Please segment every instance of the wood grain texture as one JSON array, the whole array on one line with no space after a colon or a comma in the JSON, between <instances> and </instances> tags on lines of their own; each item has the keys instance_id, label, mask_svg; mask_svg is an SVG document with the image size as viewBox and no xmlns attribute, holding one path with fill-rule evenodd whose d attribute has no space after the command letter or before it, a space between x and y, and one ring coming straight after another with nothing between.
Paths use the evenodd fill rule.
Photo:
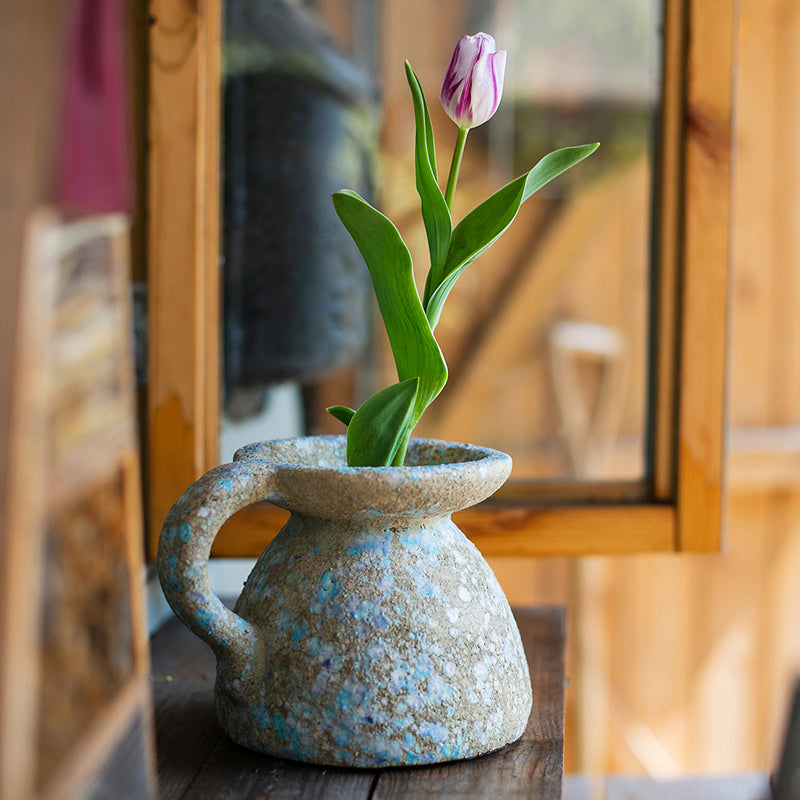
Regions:
<instances>
[{"instance_id":1,"label":"wood grain texture","mask_svg":"<svg viewBox=\"0 0 800 800\"><path fill-rule=\"evenodd\" d=\"M674 549L674 509L668 505L634 504L557 506L553 507L525 505L483 504L454 515L454 520L485 556L548 556L670 551ZM223 526L211 552L214 556L244 557L261 552L277 533L288 517L287 513L267 503L262 503L245 509L234 516Z\"/></svg>"},{"instance_id":2,"label":"wood grain texture","mask_svg":"<svg viewBox=\"0 0 800 800\"><path fill-rule=\"evenodd\" d=\"M55 131L51 111L58 95L58 75L69 3L52 4L44 0L12 0L4 4L0 40L0 145L0 238L3 243L3 267L0 271L0 796L12 800L30 798L33 790L35 715L38 575L31 566L38 563L39 539L29 533L41 523L43 513L44 451L41 439L28 437L41 431L43 397L32 403L23 390L44 356L45 335L26 314L36 309L25 281L24 262L29 259L31 214L47 199Z\"/></svg>"},{"instance_id":3,"label":"wood grain texture","mask_svg":"<svg viewBox=\"0 0 800 800\"><path fill-rule=\"evenodd\" d=\"M126 539L122 471L117 469L105 482L90 487L82 499L57 509L50 515L45 533L45 552L43 580L42 657L38 750L40 781L52 780L72 747L133 672L135 655L130 619L131 587L125 559Z\"/></svg>"},{"instance_id":4,"label":"wood grain texture","mask_svg":"<svg viewBox=\"0 0 800 800\"><path fill-rule=\"evenodd\" d=\"M135 717L141 720L139 746L145 760L148 748L149 685L145 678L146 650L143 605L139 475L134 440L134 418L127 302L128 241L126 221L115 214L67 221L43 209L31 220L28 256L22 267L18 354L26 368L16 375L15 453L10 465L18 484L14 499L17 514L6 531L14 554L11 601L12 623L0 649L15 658L3 664L3 761L10 759L12 780L2 785L3 797L56 799L77 796L107 767L106 760ZM141 774L141 792L131 797L153 796L148 770Z\"/></svg>"},{"instance_id":5,"label":"wood grain texture","mask_svg":"<svg viewBox=\"0 0 800 800\"><path fill-rule=\"evenodd\" d=\"M171 505L188 485L216 463L219 419L219 181L220 3L215 0L195 4L186 0L155 0L151 5L149 126L148 310L149 316L148 358L149 502L150 555L154 555L158 532Z\"/></svg>"},{"instance_id":6,"label":"wood grain texture","mask_svg":"<svg viewBox=\"0 0 800 800\"><path fill-rule=\"evenodd\" d=\"M152 640L154 693L158 772L162 800L176 800L180 798L243 798L318 797L367 798L373 781L372 776L357 772L348 776L343 771L301 767L296 764L259 755L234 745L223 733L216 721L213 704L214 658L209 648L176 620L171 620ZM319 794L320 786L329 794ZM308 781L300 779L303 772Z\"/></svg>"},{"instance_id":7,"label":"wood grain texture","mask_svg":"<svg viewBox=\"0 0 800 800\"><path fill-rule=\"evenodd\" d=\"M59 772L36 794L37 800L72 800L76 797L103 797L93 793L101 780L107 791L105 796L123 797L133 800L152 800L157 797L155 780L152 727L151 720L151 693L147 674L137 674L128 681L92 720L89 728L74 740L69 758L65 759ZM113 772L113 763L120 765L125 757L133 757L143 772L132 776L129 771ZM132 753L121 752L126 743L134 748Z\"/></svg>"},{"instance_id":8,"label":"wood grain texture","mask_svg":"<svg viewBox=\"0 0 800 800\"><path fill-rule=\"evenodd\" d=\"M139 797L156 797L157 793L152 782L153 771L153 755L150 749L152 741L152 725L148 715L133 712L127 731L121 734L113 751L108 754L104 768L93 778L85 800L105 800L112 797L132 798Z\"/></svg>"},{"instance_id":9,"label":"wood grain texture","mask_svg":"<svg viewBox=\"0 0 800 800\"><path fill-rule=\"evenodd\" d=\"M230 743L215 721L212 696L215 671L212 651L174 619L169 622L152 639L159 779L163 800L215 798L309 798L349 800L432 796L438 798L560 798L563 762L565 616L561 608L537 608L516 612L530 666L534 693L534 708L522 740L496 753L475 760L423 768L376 771L333 769L298 764L253 753Z\"/></svg>"},{"instance_id":10,"label":"wood grain texture","mask_svg":"<svg viewBox=\"0 0 800 800\"><path fill-rule=\"evenodd\" d=\"M685 151L684 245L681 306L682 310L677 495L679 549L693 551L714 551L720 548L721 531L725 369L727 345L726 315L728 292L729 227L731 184L731 96L735 11L734 0L722 0L716 3L690 3Z\"/></svg>"}]
</instances>

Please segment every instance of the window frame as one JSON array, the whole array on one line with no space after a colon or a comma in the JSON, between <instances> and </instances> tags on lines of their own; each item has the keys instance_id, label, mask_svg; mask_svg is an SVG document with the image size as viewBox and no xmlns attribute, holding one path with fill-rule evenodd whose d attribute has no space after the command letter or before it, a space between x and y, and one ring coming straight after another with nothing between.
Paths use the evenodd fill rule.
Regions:
<instances>
[{"instance_id":1,"label":"window frame","mask_svg":"<svg viewBox=\"0 0 800 800\"><path fill-rule=\"evenodd\" d=\"M670 551L718 551L721 545L731 160L731 106L736 4L730 0L665 0L663 72L653 239L653 282L650 403L646 474L640 482L532 483L507 487L489 501L455 516L458 524L486 556L574 555ZM178 0L152 0L149 48L148 249L148 329L147 453L148 553L154 558L161 524L173 502L199 476L217 464L220 409L220 276L219 272L221 25L222 0L191 4ZM214 556L257 556L281 525L287 514L266 502L243 510L224 526L214 545Z\"/></svg>"}]
</instances>

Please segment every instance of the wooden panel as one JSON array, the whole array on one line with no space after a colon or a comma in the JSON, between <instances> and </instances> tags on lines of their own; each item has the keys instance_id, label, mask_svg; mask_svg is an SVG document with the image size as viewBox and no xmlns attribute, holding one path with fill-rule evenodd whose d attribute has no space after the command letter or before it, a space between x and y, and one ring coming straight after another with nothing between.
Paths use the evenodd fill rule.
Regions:
<instances>
[{"instance_id":1,"label":"wooden panel","mask_svg":"<svg viewBox=\"0 0 800 800\"><path fill-rule=\"evenodd\" d=\"M130 602L131 587L126 562L123 474L121 469L103 481L90 487L83 498L56 509L49 519L45 539L45 565L43 577L42 662L38 744L39 774L42 781L51 779L76 740L85 732L89 724L133 673L135 665Z\"/></svg>"},{"instance_id":2,"label":"wooden panel","mask_svg":"<svg viewBox=\"0 0 800 800\"><path fill-rule=\"evenodd\" d=\"M130 351L127 218L111 215L65 222L54 212L41 212L32 218L23 277L19 328L15 336L27 368L18 372L15 387L15 456L9 464L25 489L14 496L14 504L28 513L12 517L4 535L29 543L22 559L17 549L13 570L33 590L8 599L15 613L14 625L5 631L0 651L14 653L12 669L2 674L2 696L12 693L18 699L2 706L4 732L12 732L29 754L10 766L14 780L3 786L8 798L67 798L86 789L135 715L146 723L149 694L143 603L139 471L134 438L133 375ZM152 770L142 774L142 798L152 796ZM141 727L140 750L145 755L151 743L147 727ZM3 760L17 753L5 735L2 740Z\"/></svg>"},{"instance_id":3,"label":"wooden panel","mask_svg":"<svg viewBox=\"0 0 800 800\"><path fill-rule=\"evenodd\" d=\"M0 38L0 131L0 186L0 239L3 243L4 264L0 274L0 759L0 796L7 798L30 798L33 771L35 715L29 710L34 702L37 681L35 654L38 609L35 602L38 577L38 542L30 535L17 535L14 531L28 531L40 524L43 512L43 447L25 436L40 420L42 396L22 404L18 394L23 381L38 379L38 366L45 355L42 330L34 326L20 339L20 319L35 309L20 304L20 297L32 298L20 265L30 254L25 234L32 210L44 199L54 132L49 115L58 92L58 71L63 45L63 29L68 3L54 5L46 0L12 0L4 4Z\"/></svg>"},{"instance_id":4,"label":"wooden panel","mask_svg":"<svg viewBox=\"0 0 800 800\"><path fill-rule=\"evenodd\" d=\"M682 313L678 459L678 538L680 550L719 550L721 525L725 366L726 362L726 324L729 235L731 124L731 91L734 33L734 0L720 0L715 3L691 3L689 26L686 153L685 176L685 232L681 305Z\"/></svg>"},{"instance_id":5,"label":"wooden panel","mask_svg":"<svg viewBox=\"0 0 800 800\"><path fill-rule=\"evenodd\" d=\"M214 658L209 648L174 619L155 636L152 644L161 794L162 800L197 799L228 796L244 799L268 796L365 798L434 797L438 798L513 797L560 798L563 769L564 663L565 620L562 608L517 609L516 613L531 671L535 702L526 732L519 742L482 758L419 769L368 770L324 769L266 757L233 745L222 733L214 718L213 703Z\"/></svg>"},{"instance_id":6,"label":"wooden panel","mask_svg":"<svg viewBox=\"0 0 800 800\"><path fill-rule=\"evenodd\" d=\"M8 437L5 454L6 473L2 538L3 551L0 612L2 616L0 656L0 785L2 796L19 800L34 796L37 708L40 665L38 658L39 590L41 583L41 529L44 524L46 503L46 444L42 431L46 414L44 384L48 339L47 330L32 323L41 309L34 290L39 290L42 301L48 301L52 282L37 282L34 275L21 269L8 271L19 273L19 318L10 338L17 347L6 367L4 384L11 388L8 399ZM29 230L25 251L26 259L42 258L41 241Z\"/></svg>"},{"instance_id":7,"label":"wooden panel","mask_svg":"<svg viewBox=\"0 0 800 800\"><path fill-rule=\"evenodd\" d=\"M108 755L104 766L100 773L93 777L90 787L86 795L86 800L106 800L111 797L130 798L156 796L152 783L153 767L153 755L151 750L152 732L152 722L147 714L140 710L132 713L128 729L119 736L115 747ZM148 701L150 697L149 690L146 696Z\"/></svg>"},{"instance_id":8,"label":"wooden panel","mask_svg":"<svg viewBox=\"0 0 800 800\"><path fill-rule=\"evenodd\" d=\"M71 800L76 797L96 798L123 797L127 800L152 800L157 797L153 748L152 697L149 675L139 673L125 684L93 719L52 781L36 797L42 800Z\"/></svg>"},{"instance_id":9,"label":"wooden panel","mask_svg":"<svg viewBox=\"0 0 800 800\"><path fill-rule=\"evenodd\" d=\"M149 133L148 305L149 511L151 530L159 531L167 510L188 485L217 462L219 410L219 183L220 3L214 0L197 4L186 0L154 0L151 4ZM155 542L152 536L150 554L154 555Z\"/></svg>"},{"instance_id":10,"label":"wooden panel","mask_svg":"<svg viewBox=\"0 0 800 800\"><path fill-rule=\"evenodd\" d=\"M674 548L674 510L668 505L626 505L559 507L552 508L490 505L484 505L454 515L454 520L485 556L506 556L577 555L589 553L626 553L646 551L668 551ZM265 503L247 508L232 517L222 528L212 551L214 556L245 557L262 550L277 533L288 517L286 512Z\"/></svg>"}]
</instances>

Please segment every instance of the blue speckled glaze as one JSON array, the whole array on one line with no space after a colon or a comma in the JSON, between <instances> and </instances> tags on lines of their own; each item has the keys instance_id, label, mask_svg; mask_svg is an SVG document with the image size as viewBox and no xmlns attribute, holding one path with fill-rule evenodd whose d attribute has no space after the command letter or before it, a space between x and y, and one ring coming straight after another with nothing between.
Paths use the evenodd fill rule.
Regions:
<instances>
[{"instance_id":1,"label":"blue speckled glaze","mask_svg":"<svg viewBox=\"0 0 800 800\"><path fill-rule=\"evenodd\" d=\"M504 480L510 466L507 457L479 456L469 461L469 446L438 443L416 445L420 466L355 470L341 465L341 440L324 437L249 446L237 454L237 461L202 479L201 490L190 489L165 523L159 563L164 590L180 617L215 648L218 659L216 708L222 726L236 742L264 753L321 764L366 767L426 764L481 755L517 739L523 733L531 707L530 679L519 633L504 594L486 561L450 519L450 512L483 498ZM206 562L215 531L234 510L267 495L299 506L256 563L232 614L208 589ZM298 459L313 461L308 469L271 461L264 454L284 455L293 448Z\"/></svg>"}]
</instances>

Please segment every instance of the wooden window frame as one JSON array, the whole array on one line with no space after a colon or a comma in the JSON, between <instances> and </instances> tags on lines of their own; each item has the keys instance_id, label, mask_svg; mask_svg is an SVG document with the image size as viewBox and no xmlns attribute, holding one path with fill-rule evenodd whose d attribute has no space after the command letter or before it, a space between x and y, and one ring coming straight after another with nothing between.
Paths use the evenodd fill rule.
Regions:
<instances>
[{"instance_id":1,"label":"wooden window frame","mask_svg":"<svg viewBox=\"0 0 800 800\"><path fill-rule=\"evenodd\" d=\"M734 0L665 0L663 85L654 242L652 329L649 432L646 474L641 481L622 483L536 483L510 486L485 503L458 515L457 522L485 555L571 555L669 551L715 551L721 548L725 378L729 247L731 107L735 5ZM151 0L148 187L149 348L148 422L147 426L149 553L154 556L161 524L172 504L191 482L218 463L220 368L219 213L221 0ZM223 527L212 552L219 556L256 556L282 525L286 513L266 503L243 510Z\"/></svg>"}]
</instances>

